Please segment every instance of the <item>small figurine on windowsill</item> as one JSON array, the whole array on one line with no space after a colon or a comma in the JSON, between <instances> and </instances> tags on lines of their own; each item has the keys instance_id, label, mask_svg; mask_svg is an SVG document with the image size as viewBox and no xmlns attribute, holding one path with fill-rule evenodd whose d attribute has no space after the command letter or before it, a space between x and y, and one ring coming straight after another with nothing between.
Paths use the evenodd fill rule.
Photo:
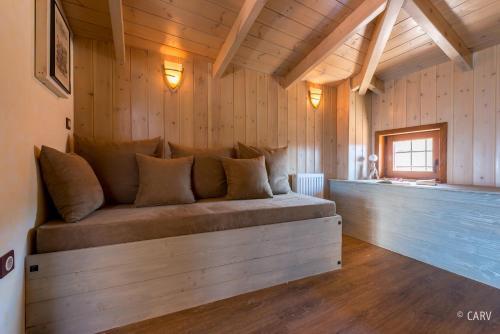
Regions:
<instances>
[{"instance_id":1,"label":"small figurine on windowsill","mask_svg":"<svg viewBox=\"0 0 500 334\"><path fill-rule=\"evenodd\" d=\"M370 163L370 172L368 178L369 179L379 179L379 174L377 168L378 155L372 154L368 157L368 159Z\"/></svg>"}]
</instances>

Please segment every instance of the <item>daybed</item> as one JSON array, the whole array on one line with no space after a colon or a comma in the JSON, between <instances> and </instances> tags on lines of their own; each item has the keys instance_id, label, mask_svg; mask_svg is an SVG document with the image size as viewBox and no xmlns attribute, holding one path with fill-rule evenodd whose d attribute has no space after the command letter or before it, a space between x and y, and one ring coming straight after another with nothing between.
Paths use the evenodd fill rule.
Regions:
<instances>
[{"instance_id":1,"label":"daybed","mask_svg":"<svg viewBox=\"0 0 500 334\"><path fill-rule=\"evenodd\" d=\"M341 268L341 217L335 214L335 204L330 201L291 193L267 199L225 201L211 199L189 204L139 208L123 205L100 209L76 224L68 224L61 221L51 221L37 228L36 246L38 254L28 256L26 265L27 285L27 328L29 333L91 333L143 320L308 276Z\"/></svg>"}]
</instances>

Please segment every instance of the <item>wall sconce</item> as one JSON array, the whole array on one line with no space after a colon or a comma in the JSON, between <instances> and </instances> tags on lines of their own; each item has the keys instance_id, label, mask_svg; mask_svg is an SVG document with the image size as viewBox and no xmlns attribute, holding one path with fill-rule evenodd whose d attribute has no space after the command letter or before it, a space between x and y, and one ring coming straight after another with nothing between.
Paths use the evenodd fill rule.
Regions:
<instances>
[{"instance_id":1,"label":"wall sconce","mask_svg":"<svg viewBox=\"0 0 500 334\"><path fill-rule=\"evenodd\" d=\"M182 79L183 71L183 66L182 64L166 60L165 60L163 65L164 69L164 73L166 82L169 88L173 91L177 90L179 87Z\"/></svg>"},{"instance_id":2,"label":"wall sconce","mask_svg":"<svg viewBox=\"0 0 500 334\"><path fill-rule=\"evenodd\" d=\"M309 96L309 100L313 108L316 109L319 107L321 101L322 95L322 91L320 88L310 87L309 90L308 94Z\"/></svg>"}]
</instances>

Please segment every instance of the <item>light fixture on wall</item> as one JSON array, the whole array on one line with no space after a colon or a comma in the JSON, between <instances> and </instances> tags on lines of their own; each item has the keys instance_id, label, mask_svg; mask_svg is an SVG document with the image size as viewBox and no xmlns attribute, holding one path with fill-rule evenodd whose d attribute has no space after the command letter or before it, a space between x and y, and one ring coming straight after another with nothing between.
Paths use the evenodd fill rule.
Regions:
<instances>
[{"instance_id":1,"label":"light fixture on wall","mask_svg":"<svg viewBox=\"0 0 500 334\"><path fill-rule=\"evenodd\" d=\"M316 109L318 108L321 102L322 95L322 91L320 88L310 87L308 92L309 100L313 108Z\"/></svg>"},{"instance_id":2,"label":"light fixture on wall","mask_svg":"<svg viewBox=\"0 0 500 334\"><path fill-rule=\"evenodd\" d=\"M183 66L182 64L166 60L165 60L163 65L164 69L164 73L166 82L169 88L174 91L178 89L181 83L182 78L183 74Z\"/></svg>"}]
</instances>

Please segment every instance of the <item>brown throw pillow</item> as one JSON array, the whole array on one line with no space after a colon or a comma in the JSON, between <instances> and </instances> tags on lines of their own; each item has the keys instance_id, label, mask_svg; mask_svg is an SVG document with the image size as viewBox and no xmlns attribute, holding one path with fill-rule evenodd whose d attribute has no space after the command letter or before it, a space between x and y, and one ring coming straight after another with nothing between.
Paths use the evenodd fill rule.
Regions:
<instances>
[{"instance_id":1,"label":"brown throw pillow","mask_svg":"<svg viewBox=\"0 0 500 334\"><path fill-rule=\"evenodd\" d=\"M288 174L288 164L287 147L273 149L271 148L259 148L239 143L238 144L239 157L245 159L258 157L263 155L265 158L267 173L268 173L269 183L274 194L285 194L291 191Z\"/></svg>"},{"instance_id":2,"label":"brown throw pillow","mask_svg":"<svg viewBox=\"0 0 500 334\"><path fill-rule=\"evenodd\" d=\"M188 157L176 159L161 159L140 154L136 155L139 171L139 187L134 205L138 207L164 205L193 203L195 200L191 187L191 171L193 163L193 157Z\"/></svg>"},{"instance_id":3,"label":"brown throw pillow","mask_svg":"<svg viewBox=\"0 0 500 334\"><path fill-rule=\"evenodd\" d=\"M160 157L161 155L161 141L159 137L154 139L126 142L117 142L99 141L75 136L75 152L87 160L92 167L103 188L105 198L107 203L134 203L138 188L138 169L135 154L138 153L146 155Z\"/></svg>"},{"instance_id":4,"label":"brown throw pillow","mask_svg":"<svg viewBox=\"0 0 500 334\"><path fill-rule=\"evenodd\" d=\"M226 175L225 175L221 160L223 158L230 158L235 157L234 148L198 149L169 143L170 149L172 154L172 158L177 158L181 157L194 156L194 161L192 175L194 192L197 198L201 199L222 197L226 195L227 189Z\"/></svg>"},{"instance_id":5,"label":"brown throw pillow","mask_svg":"<svg viewBox=\"0 0 500 334\"><path fill-rule=\"evenodd\" d=\"M250 199L269 198L273 197L273 193L269 184L265 164L265 159L262 155L261 157L250 159L236 159L224 158L222 161L227 178L228 186L227 199Z\"/></svg>"},{"instance_id":6,"label":"brown throw pillow","mask_svg":"<svg viewBox=\"0 0 500 334\"><path fill-rule=\"evenodd\" d=\"M72 223L82 219L102 206L104 202L103 191L99 182L91 167L86 160L75 154L67 154L43 145L40 154L40 165L44 181L48 191L59 213L67 223Z\"/></svg>"}]
</instances>

